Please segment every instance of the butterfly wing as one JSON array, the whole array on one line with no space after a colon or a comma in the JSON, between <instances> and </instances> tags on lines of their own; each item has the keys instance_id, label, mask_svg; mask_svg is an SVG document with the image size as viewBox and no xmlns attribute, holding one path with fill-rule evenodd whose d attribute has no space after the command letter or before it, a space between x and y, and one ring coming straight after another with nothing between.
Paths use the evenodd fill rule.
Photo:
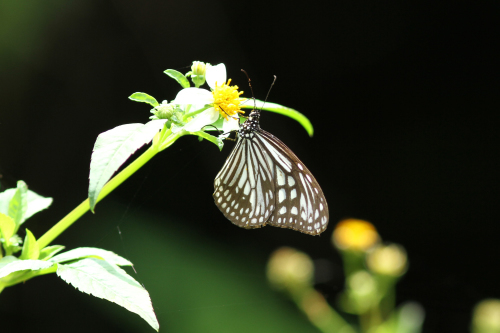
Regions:
<instances>
[{"instance_id":1,"label":"butterfly wing","mask_svg":"<svg viewBox=\"0 0 500 333\"><path fill-rule=\"evenodd\" d=\"M275 184L273 180L273 172L269 165L269 160L266 159L267 155L263 148L255 139L255 135L253 132L247 139L240 136L236 145L220 171L216 177L214 183L214 192L213 196L216 204L221 211L230 221L238 226L246 228L258 228L265 225L274 210L275 204Z\"/></svg>"},{"instance_id":2,"label":"butterfly wing","mask_svg":"<svg viewBox=\"0 0 500 333\"><path fill-rule=\"evenodd\" d=\"M312 235L318 235L326 229L329 218L329 213L327 203L322 190L315 178L307 168L298 158L280 139L263 130L255 132L255 138L261 148L267 155L267 162L268 166L272 171L274 181L275 205L276 206L273 213L269 219L268 224L278 227L288 228Z\"/></svg>"}]
</instances>

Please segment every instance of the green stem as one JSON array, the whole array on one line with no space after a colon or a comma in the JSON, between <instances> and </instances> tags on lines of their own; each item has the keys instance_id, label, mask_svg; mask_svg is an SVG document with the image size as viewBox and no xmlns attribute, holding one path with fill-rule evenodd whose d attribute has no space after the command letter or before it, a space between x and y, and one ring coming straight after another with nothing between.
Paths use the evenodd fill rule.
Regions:
<instances>
[{"instance_id":1,"label":"green stem","mask_svg":"<svg viewBox=\"0 0 500 333\"><path fill-rule=\"evenodd\" d=\"M188 118L198 114L208 109L211 106L206 106L198 110L192 112L186 113L185 114L183 118L183 121L186 121ZM190 107L190 105L187 106ZM187 109L186 111L188 111Z\"/></svg>"},{"instance_id":2,"label":"green stem","mask_svg":"<svg viewBox=\"0 0 500 333\"><path fill-rule=\"evenodd\" d=\"M355 333L354 328L341 317L326 301L322 295L312 288L309 287L299 291L292 292L292 297L298 306L308 317L312 324L316 326L322 333Z\"/></svg>"},{"instance_id":3,"label":"green stem","mask_svg":"<svg viewBox=\"0 0 500 333\"><path fill-rule=\"evenodd\" d=\"M160 151L157 145L154 144L134 161L109 181L102 189L97 199L96 203L104 198L134 173L155 155ZM40 249L44 248L48 245L58 236L90 209L88 198L84 201L49 230L37 241Z\"/></svg>"}]
</instances>

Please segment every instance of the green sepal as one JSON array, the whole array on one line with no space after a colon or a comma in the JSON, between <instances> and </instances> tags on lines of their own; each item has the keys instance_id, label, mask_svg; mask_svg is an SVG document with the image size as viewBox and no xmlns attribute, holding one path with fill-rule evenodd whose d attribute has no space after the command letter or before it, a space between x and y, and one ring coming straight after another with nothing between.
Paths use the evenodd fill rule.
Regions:
<instances>
[{"instance_id":1,"label":"green sepal","mask_svg":"<svg viewBox=\"0 0 500 333\"><path fill-rule=\"evenodd\" d=\"M29 259L33 260L37 260L39 258L40 252L36 239L32 233L27 229L26 230L26 234L23 246L21 255L18 259L24 260Z\"/></svg>"},{"instance_id":2,"label":"green sepal","mask_svg":"<svg viewBox=\"0 0 500 333\"><path fill-rule=\"evenodd\" d=\"M127 97L131 100L138 102L142 102L147 103L154 107L158 106L159 104L155 98L145 93L139 92L135 92L137 93L133 93L131 96Z\"/></svg>"},{"instance_id":3,"label":"green sepal","mask_svg":"<svg viewBox=\"0 0 500 333\"><path fill-rule=\"evenodd\" d=\"M181 73L175 70L171 69L168 69L163 72L166 74L170 77L177 81L183 88L187 88L190 87L190 84L187 78Z\"/></svg>"},{"instance_id":4,"label":"green sepal","mask_svg":"<svg viewBox=\"0 0 500 333\"><path fill-rule=\"evenodd\" d=\"M241 105L241 109L255 109L255 108L259 109L273 112L287 116L295 120L300 123L311 137L313 136L314 130L312 125L308 118L299 112L294 109L290 108L274 103L261 101L256 99L255 102L255 106L251 103L249 103L253 100L248 100L248 104Z\"/></svg>"}]
</instances>

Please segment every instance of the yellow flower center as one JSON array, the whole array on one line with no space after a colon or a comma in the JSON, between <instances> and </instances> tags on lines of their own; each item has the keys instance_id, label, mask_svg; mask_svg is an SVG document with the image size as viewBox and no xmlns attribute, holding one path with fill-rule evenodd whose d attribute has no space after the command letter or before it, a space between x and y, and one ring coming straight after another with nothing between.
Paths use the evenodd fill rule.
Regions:
<instances>
[{"instance_id":1,"label":"yellow flower center","mask_svg":"<svg viewBox=\"0 0 500 333\"><path fill-rule=\"evenodd\" d=\"M238 113L244 113L240 108L240 104L246 99L239 97L244 91L238 92L238 86L230 86L231 79L229 79L227 83L228 84L224 83L219 87L216 82L216 86L213 92L214 102L214 107L227 121L229 117L236 115Z\"/></svg>"}]
</instances>

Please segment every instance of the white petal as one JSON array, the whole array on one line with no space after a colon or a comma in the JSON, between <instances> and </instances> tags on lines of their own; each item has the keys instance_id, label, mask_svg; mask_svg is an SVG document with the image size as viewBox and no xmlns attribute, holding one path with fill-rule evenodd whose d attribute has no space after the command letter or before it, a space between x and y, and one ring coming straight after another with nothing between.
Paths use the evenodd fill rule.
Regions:
<instances>
[{"instance_id":1,"label":"white petal","mask_svg":"<svg viewBox=\"0 0 500 333\"><path fill-rule=\"evenodd\" d=\"M213 66L209 67L206 71L206 81L212 90L215 89L215 82L219 86L226 82L227 78L226 73L226 69L225 65L222 63L215 66Z\"/></svg>"},{"instance_id":2,"label":"white petal","mask_svg":"<svg viewBox=\"0 0 500 333\"><path fill-rule=\"evenodd\" d=\"M183 130L183 126L179 126L174 124L175 123L172 123L171 128L170 128L172 132L172 133L176 133L180 131L182 128Z\"/></svg>"},{"instance_id":3,"label":"white petal","mask_svg":"<svg viewBox=\"0 0 500 333\"><path fill-rule=\"evenodd\" d=\"M195 116L196 117L186 124L183 128L184 129L191 132L195 132L200 130L203 126L211 124L218 120L219 116L219 113L212 107L206 110Z\"/></svg>"},{"instance_id":4,"label":"white petal","mask_svg":"<svg viewBox=\"0 0 500 333\"><path fill-rule=\"evenodd\" d=\"M199 104L204 105L213 103L213 94L209 91L205 89L190 87L192 88L186 88L180 91L177 95L174 101L170 102L177 104Z\"/></svg>"},{"instance_id":5,"label":"white petal","mask_svg":"<svg viewBox=\"0 0 500 333\"><path fill-rule=\"evenodd\" d=\"M222 127L224 134L232 131L236 131L239 130L239 118L233 119L235 118L229 117L227 121L225 120L224 119Z\"/></svg>"}]
</instances>

